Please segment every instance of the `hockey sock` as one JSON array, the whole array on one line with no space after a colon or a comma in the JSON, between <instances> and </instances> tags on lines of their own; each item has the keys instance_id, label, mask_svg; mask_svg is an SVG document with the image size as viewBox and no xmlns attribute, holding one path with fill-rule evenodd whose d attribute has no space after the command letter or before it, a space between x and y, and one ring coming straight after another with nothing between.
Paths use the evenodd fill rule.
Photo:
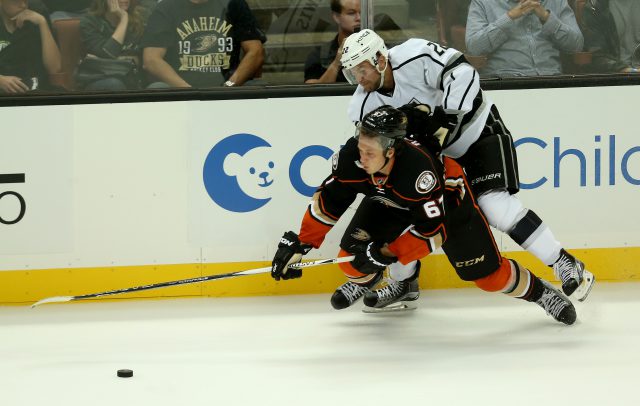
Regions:
<instances>
[{"instance_id":1,"label":"hockey sock","mask_svg":"<svg viewBox=\"0 0 640 406\"><path fill-rule=\"evenodd\" d=\"M401 281L406 280L410 278L415 274L418 268L418 261L413 261L405 265L404 265L398 261L389 266L389 274L390 278L396 281Z\"/></svg>"},{"instance_id":2,"label":"hockey sock","mask_svg":"<svg viewBox=\"0 0 640 406\"><path fill-rule=\"evenodd\" d=\"M560 254L561 245L556 239L551 231L532 210L527 210L526 214L520 219L509 233L509 236L517 243L525 249L533 254L548 266L552 265L558 258Z\"/></svg>"},{"instance_id":3,"label":"hockey sock","mask_svg":"<svg viewBox=\"0 0 640 406\"><path fill-rule=\"evenodd\" d=\"M527 269L521 266L515 261L503 258L501 265L496 271L486 277L474 281L478 287L486 291L493 292L501 292L513 297L530 301L536 301L542 294L543 290L543 286L539 278L532 273Z\"/></svg>"},{"instance_id":4,"label":"hockey sock","mask_svg":"<svg viewBox=\"0 0 640 406\"><path fill-rule=\"evenodd\" d=\"M338 264L338 265L345 275L350 281L359 285L367 286L376 278L378 274L366 274L359 272L356 268L352 266L350 262L344 262ZM338 257L343 257L353 255L345 250L341 249L339 252Z\"/></svg>"}]
</instances>

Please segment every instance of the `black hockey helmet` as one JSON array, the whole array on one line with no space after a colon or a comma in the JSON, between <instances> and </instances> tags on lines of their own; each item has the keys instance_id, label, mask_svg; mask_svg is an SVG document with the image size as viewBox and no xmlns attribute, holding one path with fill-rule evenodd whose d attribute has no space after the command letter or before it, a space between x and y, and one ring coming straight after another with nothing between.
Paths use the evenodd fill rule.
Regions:
<instances>
[{"instance_id":1,"label":"black hockey helmet","mask_svg":"<svg viewBox=\"0 0 640 406\"><path fill-rule=\"evenodd\" d=\"M361 131L363 130L372 135L378 135L386 138L390 141L385 149L392 147L397 141L402 139L406 136L408 121L407 117L405 113L389 105L383 105L365 115L359 127Z\"/></svg>"}]
</instances>

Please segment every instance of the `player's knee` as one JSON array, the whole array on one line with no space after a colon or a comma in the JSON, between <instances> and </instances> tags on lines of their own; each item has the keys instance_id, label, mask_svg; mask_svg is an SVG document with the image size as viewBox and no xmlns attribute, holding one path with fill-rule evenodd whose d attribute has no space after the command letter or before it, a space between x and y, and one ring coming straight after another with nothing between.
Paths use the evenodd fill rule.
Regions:
<instances>
[{"instance_id":1,"label":"player's knee","mask_svg":"<svg viewBox=\"0 0 640 406\"><path fill-rule=\"evenodd\" d=\"M525 214L527 210L523 206L519 199L505 190L494 190L481 195L477 200L489 224L501 231L505 232L509 232Z\"/></svg>"},{"instance_id":2,"label":"player's knee","mask_svg":"<svg viewBox=\"0 0 640 406\"><path fill-rule=\"evenodd\" d=\"M362 273L352 266L351 262L343 262L338 264L338 265L347 278L355 281L360 280L365 281L365 279L370 278L372 275ZM341 249L337 257L343 257L352 255L353 254L343 249Z\"/></svg>"},{"instance_id":3,"label":"player's knee","mask_svg":"<svg viewBox=\"0 0 640 406\"><path fill-rule=\"evenodd\" d=\"M351 255L356 253L357 251L365 249L369 242L371 242L371 237L368 232L361 229L357 229L353 233L349 232L345 232L340 242L340 248L345 251L349 252ZM352 234L356 234L359 238L355 238Z\"/></svg>"},{"instance_id":4,"label":"player's knee","mask_svg":"<svg viewBox=\"0 0 640 406\"><path fill-rule=\"evenodd\" d=\"M494 272L489 275L474 281L475 284L481 289L490 292L502 292L510 286L513 273L511 262L505 258L502 258L501 264Z\"/></svg>"}]
</instances>

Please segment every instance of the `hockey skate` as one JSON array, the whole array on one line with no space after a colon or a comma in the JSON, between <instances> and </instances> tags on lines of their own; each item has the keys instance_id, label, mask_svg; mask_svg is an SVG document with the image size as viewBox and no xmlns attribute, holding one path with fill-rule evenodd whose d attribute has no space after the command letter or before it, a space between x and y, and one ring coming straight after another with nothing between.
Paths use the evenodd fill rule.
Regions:
<instances>
[{"instance_id":1,"label":"hockey skate","mask_svg":"<svg viewBox=\"0 0 640 406\"><path fill-rule=\"evenodd\" d=\"M331 304L334 309L339 310L349 307L358 300L374 286L381 280L381 274L379 274L371 281L362 285L349 281L338 287L331 297Z\"/></svg>"},{"instance_id":2,"label":"hockey skate","mask_svg":"<svg viewBox=\"0 0 640 406\"><path fill-rule=\"evenodd\" d=\"M584 301L589 294L595 282L595 278L592 273L585 269L584 263L573 256L563 249L562 249L558 260L552 265L556 278L562 282L562 289L565 295L569 296L573 295L578 301Z\"/></svg>"},{"instance_id":3,"label":"hockey skate","mask_svg":"<svg viewBox=\"0 0 640 406\"><path fill-rule=\"evenodd\" d=\"M420 269L419 266L414 275L407 279L402 281L395 281L391 280L386 286L365 293L363 301L366 306L375 309L404 310L413 310L415 307L399 303L405 301L414 301L418 299L420 293L419 291L418 278Z\"/></svg>"},{"instance_id":4,"label":"hockey skate","mask_svg":"<svg viewBox=\"0 0 640 406\"><path fill-rule=\"evenodd\" d=\"M568 298L546 280L540 279L543 285L544 289L540 298L535 302L545 310L547 314L551 315L556 320L568 325L573 324L576 320L577 317L575 308Z\"/></svg>"}]
</instances>

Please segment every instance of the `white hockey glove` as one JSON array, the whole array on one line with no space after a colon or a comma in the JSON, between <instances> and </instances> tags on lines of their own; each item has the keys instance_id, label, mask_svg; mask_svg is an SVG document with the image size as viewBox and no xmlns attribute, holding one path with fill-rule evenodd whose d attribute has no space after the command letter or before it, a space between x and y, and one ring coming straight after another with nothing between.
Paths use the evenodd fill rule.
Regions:
<instances>
[{"instance_id":1,"label":"white hockey glove","mask_svg":"<svg viewBox=\"0 0 640 406\"><path fill-rule=\"evenodd\" d=\"M302 277L302 269L296 269L288 268L289 265L300 262L303 256L307 254L312 248L310 245L301 243L296 233L289 231L285 232L278 245L278 249L275 254L272 263L271 275L277 282L281 279L285 280L290 279Z\"/></svg>"}]
</instances>

